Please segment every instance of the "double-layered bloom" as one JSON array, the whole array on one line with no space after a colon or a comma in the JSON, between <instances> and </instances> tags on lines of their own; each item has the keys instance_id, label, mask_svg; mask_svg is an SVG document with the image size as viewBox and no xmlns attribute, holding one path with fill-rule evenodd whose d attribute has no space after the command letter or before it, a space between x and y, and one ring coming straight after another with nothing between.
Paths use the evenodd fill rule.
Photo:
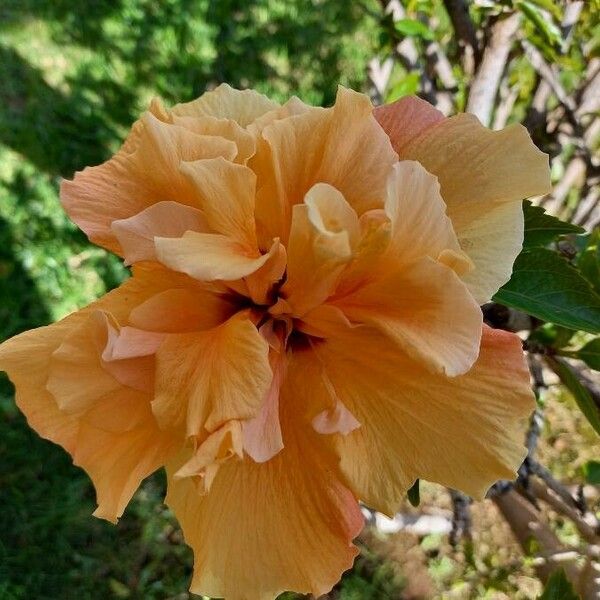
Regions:
<instances>
[{"instance_id":1,"label":"double-layered bloom","mask_svg":"<svg viewBox=\"0 0 600 600\"><path fill-rule=\"evenodd\" d=\"M192 591L233 600L269 600L285 589L319 595L331 589L356 555L352 540L364 525L357 501L392 515L417 477L435 481L480 498L495 480L512 477L524 456L523 431L534 403L518 337L484 327L480 308L508 278L523 237L522 199L549 190L547 158L534 147L522 126L491 133L469 114L446 119L425 102L411 97L374 110L366 96L341 88L333 108L309 107L294 97L282 107L253 91L238 91L224 85L193 102L166 109L157 100L135 125L120 151L103 165L86 169L62 184L61 197L67 212L92 241L122 256L133 274L120 288L55 324L22 334L0 346L0 365L16 384L17 402L35 431L65 448L92 479L97 491L97 516L116 521L143 478L165 465L168 476L167 504L173 509L196 556Z\"/></svg>"}]
</instances>

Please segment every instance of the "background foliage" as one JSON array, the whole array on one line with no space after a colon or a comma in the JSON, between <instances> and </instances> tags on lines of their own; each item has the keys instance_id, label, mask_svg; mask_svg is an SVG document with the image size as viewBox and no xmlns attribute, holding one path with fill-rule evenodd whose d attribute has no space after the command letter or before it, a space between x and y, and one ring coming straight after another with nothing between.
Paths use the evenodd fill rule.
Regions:
<instances>
[{"instance_id":1,"label":"background foliage","mask_svg":"<svg viewBox=\"0 0 600 600\"><path fill-rule=\"evenodd\" d=\"M535 369L540 402L535 450L569 493L580 488L588 502L576 515L589 520L598 506L600 471L596 431L600 431L600 387L591 370L600 367L600 252L598 177L600 7L596 1L570 3L580 6L573 24L567 3L548 0L513 1L234 0L2 0L0 10L0 340L64 316L118 284L127 274L117 259L90 245L62 213L57 193L59 179L108 158L152 96L159 95L168 103L189 100L223 80L237 87L251 86L281 101L293 93L314 104L331 104L338 83L369 92L378 103L418 92L447 114L467 109L495 128L518 121L525 122L538 145L551 155L555 193L539 200L550 212L581 225L584 230L553 220L540 209L527 205L528 246L517 262L515 276L485 311L492 325L520 331ZM192 558L170 513L160 505L165 482L159 473L140 490L118 527L90 518L95 499L90 483L59 448L36 437L15 408L10 383L0 379L0 599L49 598L186 598ZM523 539L519 550L501 519L502 502L523 489L501 488L503 500L467 511L468 501L424 484L419 508L407 508L408 513L454 511L454 540L431 533L389 538L370 528L361 539L362 555L330 597L351 600L398 598L534 598L540 593L539 547ZM543 515L553 535L584 562L590 541L557 511ZM484 530L489 523L499 540L487 539ZM555 575L556 585L570 585Z\"/></svg>"}]
</instances>

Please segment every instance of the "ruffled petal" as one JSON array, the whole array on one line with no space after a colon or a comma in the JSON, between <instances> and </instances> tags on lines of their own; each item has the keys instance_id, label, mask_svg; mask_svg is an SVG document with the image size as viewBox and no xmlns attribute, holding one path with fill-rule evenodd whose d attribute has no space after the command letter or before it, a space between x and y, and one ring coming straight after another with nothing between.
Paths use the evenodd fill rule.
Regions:
<instances>
[{"instance_id":1,"label":"ruffled petal","mask_svg":"<svg viewBox=\"0 0 600 600\"><path fill-rule=\"evenodd\" d=\"M205 93L197 99L193 101L176 105L170 110L174 115L195 117L208 116L224 119L230 119L236 121L241 127L246 127L252 123L258 118L269 111L276 109L279 105L265 96L252 90L240 90L232 88L227 84L223 83L213 90Z\"/></svg>"},{"instance_id":2,"label":"ruffled petal","mask_svg":"<svg viewBox=\"0 0 600 600\"><path fill-rule=\"evenodd\" d=\"M76 174L72 181L63 180L61 187L61 201L69 216L88 236L90 240L122 255L122 250L111 228L112 221L132 217L154 203L170 200L192 206L196 206L196 190L179 169L181 161L193 161L206 158L223 157L232 161L238 152L235 143L222 137L196 134L180 126L163 122L151 113L146 113L135 128L136 134L131 141L111 159L97 167L89 167Z\"/></svg>"},{"instance_id":3,"label":"ruffled petal","mask_svg":"<svg viewBox=\"0 0 600 600\"><path fill-rule=\"evenodd\" d=\"M156 203L130 218L113 221L111 228L121 246L126 265L148 260L156 260L154 237L178 238L182 236L188 231L205 232L209 231L207 220L203 213L197 208L170 201Z\"/></svg>"},{"instance_id":4,"label":"ruffled petal","mask_svg":"<svg viewBox=\"0 0 600 600\"><path fill-rule=\"evenodd\" d=\"M405 110L405 105L393 105L375 114L388 133L401 159L417 160L440 181L442 196L448 207L448 213L463 249L474 263L475 269L466 280L480 304L486 302L509 278L513 262L520 250L518 239L523 226L519 210L522 199L534 195L548 193L551 188L547 155L539 151L533 144L525 128L519 125L512 125L501 131L491 131L481 125L475 116L464 114L441 120L421 103L413 104L411 110ZM403 127L411 128L410 116L420 111L424 112L419 124L407 137L401 133ZM517 232L510 236L499 236L497 231L510 229L511 225ZM512 211L506 207L506 203L515 203Z\"/></svg>"},{"instance_id":5,"label":"ruffled petal","mask_svg":"<svg viewBox=\"0 0 600 600\"><path fill-rule=\"evenodd\" d=\"M341 458L341 466L357 496L370 506L393 516L406 491L418 477L466 492L480 499L496 480L513 478L525 455L524 440L528 419L535 405L519 337L513 334L485 327L478 361L469 372L459 377L451 378L426 372L421 365L400 352L379 333L364 326L340 333L313 347L338 396L362 425L346 436L337 436L336 442ZM314 382L306 381L307 390L314 386Z\"/></svg>"},{"instance_id":6,"label":"ruffled petal","mask_svg":"<svg viewBox=\"0 0 600 600\"><path fill-rule=\"evenodd\" d=\"M385 194L385 182L389 170L397 159L389 140L372 115L372 105L366 96L340 87L334 107L327 109L316 108L294 116L274 121L263 130L258 142L257 152L250 162L258 177L256 208L257 225L261 244L278 236L286 243L293 206L302 202L309 189L317 182L328 183L337 188L359 215L370 208L382 207Z\"/></svg>"},{"instance_id":7,"label":"ruffled petal","mask_svg":"<svg viewBox=\"0 0 600 600\"><path fill-rule=\"evenodd\" d=\"M95 515L114 522L119 518L142 479L164 464L174 447L174 440L159 431L150 409L150 396L130 387L121 385L102 369L102 340L95 339L94 311L108 311L123 323L133 306L147 299L162 283L147 280L145 270L139 270L138 275L91 306L68 317L56 324L27 332L6 341L0 347L0 369L6 370L16 387L16 401L31 426L40 435L60 445L72 455L76 465L81 466L90 476L96 489L98 505ZM60 364L48 389L48 378L59 362L66 359L65 343L78 350L80 360L66 369ZM77 384L81 390L76 393Z\"/></svg>"},{"instance_id":8,"label":"ruffled petal","mask_svg":"<svg viewBox=\"0 0 600 600\"><path fill-rule=\"evenodd\" d=\"M305 203L294 206L288 249L287 279L281 290L282 296L286 301L295 316L300 316L321 303L334 292L339 277L345 266L352 258L352 248L357 242L359 231L357 215L345 200L339 191L327 184L317 184L306 194Z\"/></svg>"},{"instance_id":9,"label":"ruffled petal","mask_svg":"<svg viewBox=\"0 0 600 600\"><path fill-rule=\"evenodd\" d=\"M183 163L181 169L196 188L200 206L212 231L229 237L252 248L256 248L256 234L254 220L254 202L256 182L256 177L253 171L246 167L233 163L222 158Z\"/></svg>"},{"instance_id":10,"label":"ruffled petal","mask_svg":"<svg viewBox=\"0 0 600 600\"><path fill-rule=\"evenodd\" d=\"M460 256L462 252L450 219L446 214L446 206L441 196L437 178L429 173L416 161L401 161L394 166L388 182L388 192L385 204L385 211L391 222L391 235L387 253L393 260L396 265L406 264L425 256L438 260L443 252L451 251Z\"/></svg>"},{"instance_id":11,"label":"ruffled petal","mask_svg":"<svg viewBox=\"0 0 600 600\"><path fill-rule=\"evenodd\" d=\"M156 386L155 397L152 403L153 410L163 428L172 428L183 426L188 436L202 435L203 431L212 432L231 419L248 419L257 415L263 403L272 379L272 372L269 365L269 347L252 322L240 316L236 316L217 328L208 331L186 334L173 334L168 337L157 352Z\"/></svg>"},{"instance_id":12,"label":"ruffled petal","mask_svg":"<svg viewBox=\"0 0 600 600\"><path fill-rule=\"evenodd\" d=\"M388 274L383 275L349 295L332 301L353 323L364 323L376 327L413 358L422 362L434 371L440 372L452 377L468 372L478 355L483 320L481 310L463 283L453 270L429 258L425 257Z\"/></svg>"},{"instance_id":13,"label":"ruffled petal","mask_svg":"<svg viewBox=\"0 0 600 600\"><path fill-rule=\"evenodd\" d=\"M351 541L362 529L363 519L355 498L341 481L336 459L325 444L325 438L284 418L284 449L270 460L259 464L247 458L242 461L233 459L221 464L207 495L200 495L192 478L178 480L170 476L166 502L174 511L182 527L186 541L194 550L194 573L191 588L194 593L233 600L271 600L283 591L292 590L319 596L329 591L344 571L350 567L357 552ZM282 404L288 407L301 404L303 397L287 385L282 397ZM167 471L177 471L178 464Z\"/></svg>"},{"instance_id":14,"label":"ruffled petal","mask_svg":"<svg viewBox=\"0 0 600 600\"><path fill-rule=\"evenodd\" d=\"M181 238L173 238L155 237L156 254L159 261L167 267L202 281L214 281L218 280L231 281L243 278L256 271L265 264L270 257L269 253L261 255L244 244L220 234L205 234L187 231ZM276 251L276 245L272 244L272 251Z\"/></svg>"}]
</instances>

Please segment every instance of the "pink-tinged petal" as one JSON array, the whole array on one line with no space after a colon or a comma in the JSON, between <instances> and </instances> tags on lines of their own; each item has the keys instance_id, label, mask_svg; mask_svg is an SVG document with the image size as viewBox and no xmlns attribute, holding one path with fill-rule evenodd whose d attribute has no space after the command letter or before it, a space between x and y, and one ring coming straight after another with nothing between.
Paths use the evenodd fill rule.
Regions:
<instances>
[{"instance_id":1,"label":"pink-tinged petal","mask_svg":"<svg viewBox=\"0 0 600 600\"><path fill-rule=\"evenodd\" d=\"M193 101L176 105L171 109L172 113L179 116L201 117L208 116L224 119L230 119L236 121L241 127L246 127L255 121L259 117L272 110L276 109L279 105L265 96L252 90L237 90L224 83L213 90L205 93L200 97Z\"/></svg>"},{"instance_id":2,"label":"pink-tinged petal","mask_svg":"<svg viewBox=\"0 0 600 600\"><path fill-rule=\"evenodd\" d=\"M214 281L219 280L230 281L240 279L253 273L265 264L270 257L269 253L261 255L239 242L220 234L204 234L192 232L186 232L181 238L169 238L159 237L155 238L156 255L159 261L166 266L176 271L181 272L201 281Z\"/></svg>"},{"instance_id":3,"label":"pink-tinged petal","mask_svg":"<svg viewBox=\"0 0 600 600\"><path fill-rule=\"evenodd\" d=\"M278 350L271 350L269 354L269 363L273 374L271 383L259 413L254 417L244 422L242 426L244 451L255 461L259 463L268 461L283 449L283 441L279 416L279 397L285 374L286 360L285 351L281 345Z\"/></svg>"},{"instance_id":4,"label":"pink-tinged petal","mask_svg":"<svg viewBox=\"0 0 600 600\"><path fill-rule=\"evenodd\" d=\"M137 214L126 219L117 220L112 223L111 228L121 247L126 266L137 262L156 259L154 237L179 238L188 231L205 232L209 231L207 220L199 209L171 201L165 201L156 203Z\"/></svg>"},{"instance_id":5,"label":"pink-tinged petal","mask_svg":"<svg viewBox=\"0 0 600 600\"><path fill-rule=\"evenodd\" d=\"M454 378L431 374L387 341L383 335L372 329L360 327L327 339L313 347L339 397L361 424L360 428L336 439L342 469L358 497L368 505L392 516L396 512L406 491L418 477L466 492L480 499L496 480L513 478L525 455L524 439L528 418L535 406L519 338L513 334L485 328L478 360L468 373ZM306 381L306 387L314 387L314 382Z\"/></svg>"},{"instance_id":6,"label":"pink-tinged petal","mask_svg":"<svg viewBox=\"0 0 600 600\"><path fill-rule=\"evenodd\" d=\"M88 236L90 240L122 255L122 249L111 228L112 222L134 216L155 203L170 200L196 207L196 190L179 169L181 161L193 161L205 158L223 157L231 161L237 155L237 148L233 142L220 137L196 134L180 126L163 122L150 113L146 113L134 128L135 135L129 136L133 139L111 159L99 166L87 168L76 174L72 181L63 181L61 185L61 201L69 216Z\"/></svg>"},{"instance_id":7,"label":"pink-tinged petal","mask_svg":"<svg viewBox=\"0 0 600 600\"><path fill-rule=\"evenodd\" d=\"M254 220L254 202L256 182L256 177L253 171L247 167L233 163L222 158L217 158L185 163L181 164L181 170L196 189L200 206L212 231L226 236L251 248L256 248L256 234Z\"/></svg>"},{"instance_id":8,"label":"pink-tinged petal","mask_svg":"<svg viewBox=\"0 0 600 600\"><path fill-rule=\"evenodd\" d=\"M430 369L452 377L467 372L478 356L482 325L482 312L466 287L453 270L429 258L425 257L396 271L391 271L343 298L332 301L352 322L372 325L377 328L413 358L424 363Z\"/></svg>"},{"instance_id":9,"label":"pink-tinged petal","mask_svg":"<svg viewBox=\"0 0 600 600\"><path fill-rule=\"evenodd\" d=\"M117 361L134 358L150 356L155 354L165 338L166 333L160 333L138 329L133 327L126 326L119 329L118 334L112 338L103 351L102 356L102 361Z\"/></svg>"},{"instance_id":10,"label":"pink-tinged petal","mask_svg":"<svg viewBox=\"0 0 600 600\"><path fill-rule=\"evenodd\" d=\"M383 106L379 106L374 109L374 115L376 119L389 136L394 150L401 156L405 146L427 130L444 120L444 115L427 102L415 96L401 98L396 102Z\"/></svg>"},{"instance_id":11,"label":"pink-tinged petal","mask_svg":"<svg viewBox=\"0 0 600 600\"><path fill-rule=\"evenodd\" d=\"M170 476L166 502L172 508L182 527L186 541L194 549L194 573L191 589L194 593L233 600L259 599L272 600L283 591L292 590L319 596L329 591L344 571L350 567L358 550L350 543L363 526L363 518L355 498L341 482L336 458L326 444L328 436L322 436L293 422L296 416L289 415L284 421L284 449L266 463L256 463L248 458L242 461L231 459L221 465L208 494L200 496L191 478L177 480ZM283 392L282 405L298 407L303 400L289 387ZM177 464L168 470L168 474L179 469Z\"/></svg>"},{"instance_id":12,"label":"pink-tinged petal","mask_svg":"<svg viewBox=\"0 0 600 600\"><path fill-rule=\"evenodd\" d=\"M183 426L188 436L201 435L203 431L213 432L229 420L249 419L257 415L263 403L272 380L272 372L269 365L269 347L252 322L237 315L214 330L195 333L169 335L157 353L155 397L152 403L154 413L163 428L174 428Z\"/></svg>"}]
</instances>

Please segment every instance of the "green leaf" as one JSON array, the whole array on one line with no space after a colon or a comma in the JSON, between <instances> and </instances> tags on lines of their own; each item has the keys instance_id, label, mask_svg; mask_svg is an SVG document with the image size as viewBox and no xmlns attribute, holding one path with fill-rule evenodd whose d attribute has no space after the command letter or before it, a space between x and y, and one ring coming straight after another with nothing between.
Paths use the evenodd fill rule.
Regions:
<instances>
[{"instance_id":1,"label":"green leaf","mask_svg":"<svg viewBox=\"0 0 600 600\"><path fill-rule=\"evenodd\" d=\"M600 338L596 338L586 343L581 349L569 353L569 356L582 360L592 369L600 371Z\"/></svg>"},{"instance_id":2,"label":"green leaf","mask_svg":"<svg viewBox=\"0 0 600 600\"><path fill-rule=\"evenodd\" d=\"M409 19L400 19L394 22L395 29L401 36L416 37L420 37L426 40L433 40L434 36L430 28L429 28L423 23L417 20Z\"/></svg>"},{"instance_id":3,"label":"green leaf","mask_svg":"<svg viewBox=\"0 0 600 600\"><path fill-rule=\"evenodd\" d=\"M413 485L407 492L407 496L410 503L413 507L418 507L420 503L420 481L418 478Z\"/></svg>"},{"instance_id":4,"label":"green leaf","mask_svg":"<svg viewBox=\"0 0 600 600\"><path fill-rule=\"evenodd\" d=\"M587 483L594 485L600 485L600 462L595 460L591 460L584 464L582 468L583 474Z\"/></svg>"},{"instance_id":5,"label":"green leaf","mask_svg":"<svg viewBox=\"0 0 600 600\"><path fill-rule=\"evenodd\" d=\"M560 569L551 575L542 593L537 600L581 600L580 596L576 594L571 584L566 576L564 569Z\"/></svg>"},{"instance_id":6,"label":"green leaf","mask_svg":"<svg viewBox=\"0 0 600 600\"><path fill-rule=\"evenodd\" d=\"M523 206L525 223L525 227L524 248L545 246L561 235L570 234L580 234L585 232L584 229L576 225L562 221L554 216L547 214L543 208L538 206L534 206L530 201L525 201Z\"/></svg>"},{"instance_id":7,"label":"green leaf","mask_svg":"<svg viewBox=\"0 0 600 600\"><path fill-rule=\"evenodd\" d=\"M386 103L391 103L405 96L414 94L418 91L420 82L420 75L416 71L405 76L394 85L386 96Z\"/></svg>"},{"instance_id":8,"label":"green leaf","mask_svg":"<svg viewBox=\"0 0 600 600\"><path fill-rule=\"evenodd\" d=\"M600 293L600 228L593 233L587 236L586 244L583 248L577 260L577 266L584 277L588 280L598 293Z\"/></svg>"},{"instance_id":9,"label":"green leaf","mask_svg":"<svg viewBox=\"0 0 600 600\"><path fill-rule=\"evenodd\" d=\"M510 281L502 287L494 297L494 301L517 309L539 318L570 329L581 330L593 333L600 333L600 296L592 289L590 285L571 264L555 252L544 248L534 248L522 252L516 259Z\"/></svg>"},{"instance_id":10,"label":"green leaf","mask_svg":"<svg viewBox=\"0 0 600 600\"><path fill-rule=\"evenodd\" d=\"M560 29L549 15L542 10L537 6L531 2L523 0L517 3L517 7L533 25L540 34L545 42L551 46L558 48L562 47L562 37Z\"/></svg>"},{"instance_id":11,"label":"green leaf","mask_svg":"<svg viewBox=\"0 0 600 600\"><path fill-rule=\"evenodd\" d=\"M565 362L549 358L548 360L564 385L570 391L581 411L587 419L596 432L600 435L600 412L592 397L586 388L582 385L577 376L570 366Z\"/></svg>"},{"instance_id":12,"label":"green leaf","mask_svg":"<svg viewBox=\"0 0 600 600\"><path fill-rule=\"evenodd\" d=\"M529 336L527 340L545 346L549 346L553 348L562 348L567 345L576 332L573 330L558 326L553 323L546 323L536 328Z\"/></svg>"}]
</instances>

